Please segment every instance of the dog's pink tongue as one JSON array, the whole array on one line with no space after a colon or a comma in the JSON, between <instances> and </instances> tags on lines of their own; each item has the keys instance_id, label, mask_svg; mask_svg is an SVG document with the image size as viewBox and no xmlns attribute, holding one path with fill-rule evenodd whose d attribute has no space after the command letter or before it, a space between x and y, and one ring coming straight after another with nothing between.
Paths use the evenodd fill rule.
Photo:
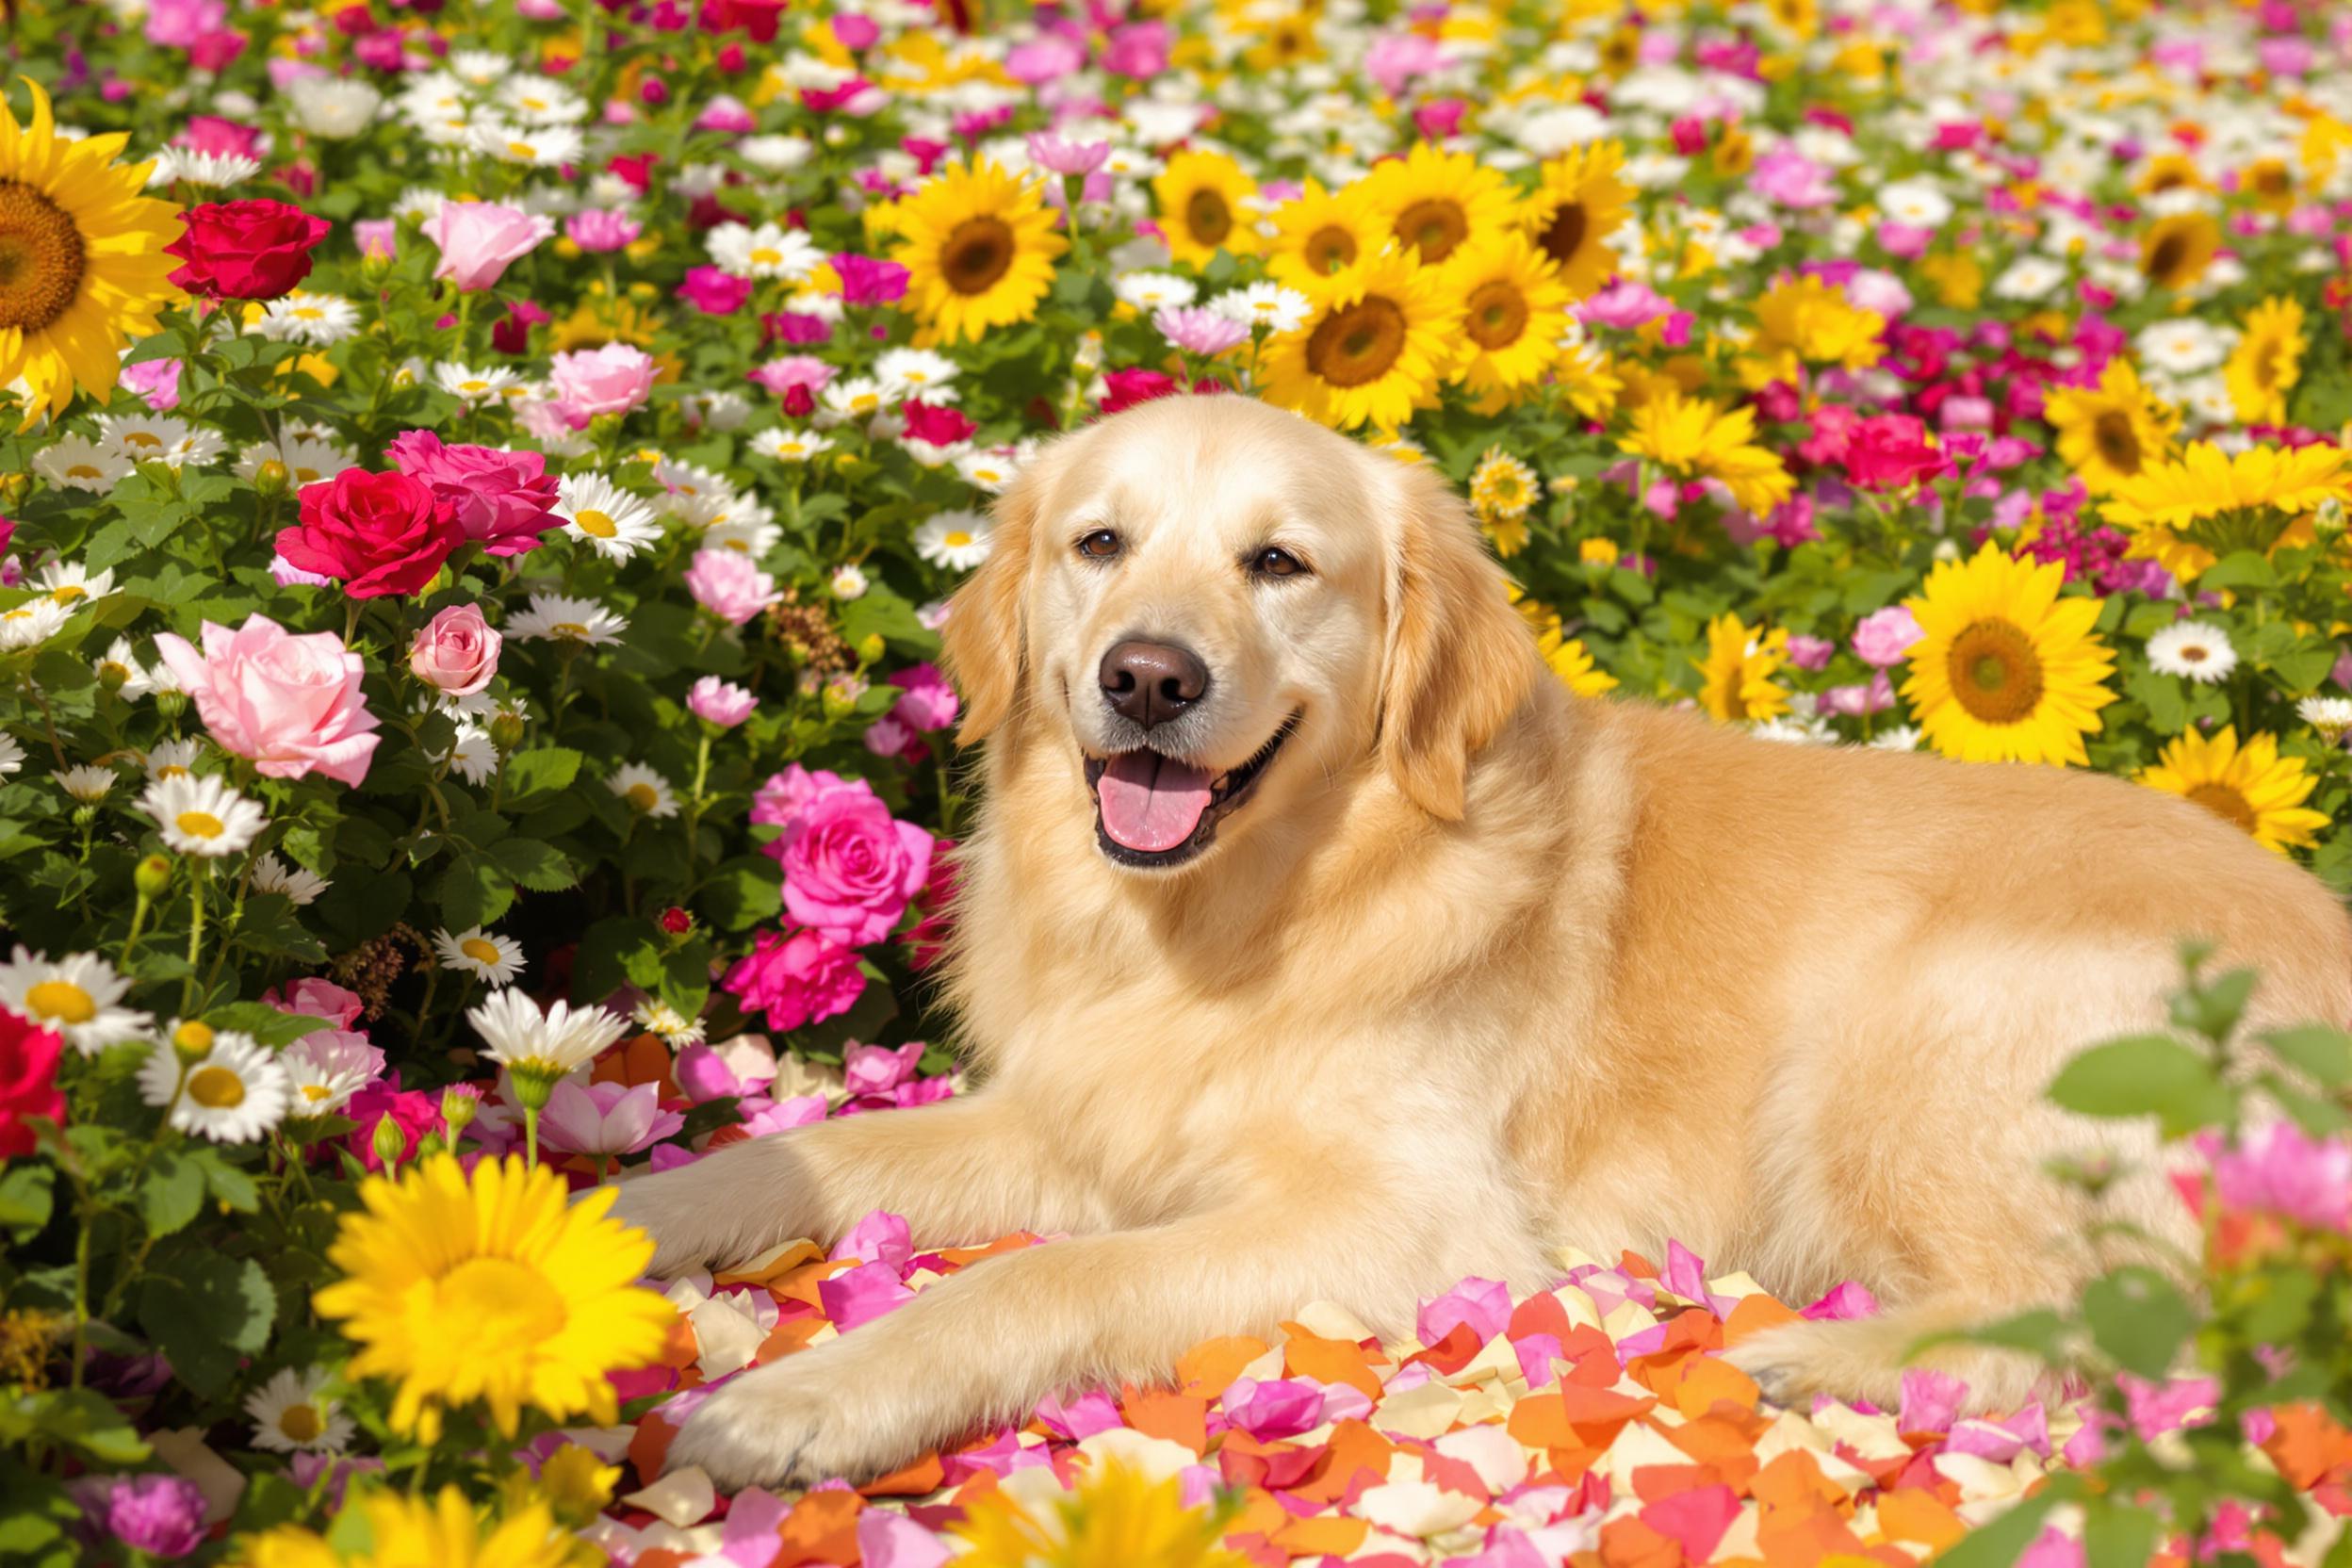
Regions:
<instances>
[{"instance_id":1,"label":"dog's pink tongue","mask_svg":"<svg viewBox=\"0 0 2352 1568\"><path fill-rule=\"evenodd\" d=\"M1210 776L1201 769L1143 750L1122 754L1109 760L1098 785L1102 828L1118 844L1142 853L1160 853L1176 847L1191 836L1211 802Z\"/></svg>"}]
</instances>

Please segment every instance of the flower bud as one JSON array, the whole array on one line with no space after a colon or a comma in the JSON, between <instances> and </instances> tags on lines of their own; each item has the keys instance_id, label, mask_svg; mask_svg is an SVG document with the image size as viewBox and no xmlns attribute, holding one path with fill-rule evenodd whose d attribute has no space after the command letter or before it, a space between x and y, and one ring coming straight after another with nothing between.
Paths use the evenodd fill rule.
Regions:
<instances>
[{"instance_id":1,"label":"flower bud","mask_svg":"<svg viewBox=\"0 0 2352 1568\"><path fill-rule=\"evenodd\" d=\"M178 690L159 690L155 693L154 699L156 710L161 717L168 721L175 720L185 713L188 705L188 699L186 693Z\"/></svg>"},{"instance_id":2,"label":"flower bud","mask_svg":"<svg viewBox=\"0 0 2352 1568\"><path fill-rule=\"evenodd\" d=\"M440 1113L451 1145L475 1118L479 1108L479 1095L468 1086L453 1086L444 1090L440 1102Z\"/></svg>"},{"instance_id":3,"label":"flower bud","mask_svg":"<svg viewBox=\"0 0 2352 1568\"><path fill-rule=\"evenodd\" d=\"M870 633L858 643L857 650L861 665L869 665L877 662L883 657L886 650L885 641L879 633Z\"/></svg>"},{"instance_id":4,"label":"flower bud","mask_svg":"<svg viewBox=\"0 0 2352 1568\"><path fill-rule=\"evenodd\" d=\"M489 740L501 758L514 751L521 743L524 737L525 722L521 714L502 710L493 717L488 727Z\"/></svg>"},{"instance_id":5,"label":"flower bud","mask_svg":"<svg viewBox=\"0 0 2352 1568\"><path fill-rule=\"evenodd\" d=\"M265 498L273 498L284 495L290 484L290 475L286 464L276 459L270 459L261 464L255 472L253 482L257 493Z\"/></svg>"},{"instance_id":6,"label":"flower bud","mask_svg":"<svg viewBox=\"0 0 2352 1568\"><path fill-rule=\"evenodd\" d=\"M125 666L109 659L100 662L97 674L98 683L102 689L109 693L119 693L129 678L129 673Z\"/></svg>"},{"instance_id":7,"label":"flower bud","mask_svg":"<svg viewBox=\"0 0 2352 1568\"><path fill-rule=\"evenodd\" d=\"M821 708L826 718L837 720L847 717L854 711L859 699L867 688L867 682L856 677L840 677L826 682L821 692Z\"/></svg>"},{"instance_id":8,"label":"flower bud","mask_svg":"<svg viewBox=\"0 0 2352 1568\"><path fill-rule=\"evenodd\" d=\"M162 854L153 854L143 858L134 870L135 890L140 899L152 901L162 896L170 885L173 863Z\"/></svg>"},{"instance_id":9,"label":"flower bud","mask_svg":"<svg viewBox=\"0 0 2352 1568\"><path fill-rule=\"evenodd\" d=\"M394 1117L387 1114L378 1119L371 1135L371 1147L376 1157L388 1173L397 1166L406 1152L407 1142L405 1131Z\"/></svg>"},{"instance_id":10,"label":"flower bud","mask_svg":"<svg viewBox=\"0 0 2352 1568\"><path fill-rule=\"evenodd\" d=\"M203 1061L209 1055L215 1041L215 1030L199 1021L189 1020L177 1024L171 1034L171 1044L175 1054L183 1063L190 1065Z\"/></svg>"},{"instance_id":11,"label":"flower bud","mask_svg":"<svg viewBox=\"0 0 2352 1568\"><path fill-rule=\"evenodd\" d=\"M664 909L659 918L662 930L673 936L684 936L692 931L694 923L692 915L681 907L673 906Z\"/></svg>"},{"instance_id":12,"label":"flower bud","mask_svg":"<svg viewBox=\"0 0 2352 1568\"><path fill-rule=\"evenodd\" d=\"M2321 540L2330 540L2344 536L2346 526L2345 509L2341 498L2329 497L2320 502L2314 514L2314 531Z\"/></svg>"}]
</instances>

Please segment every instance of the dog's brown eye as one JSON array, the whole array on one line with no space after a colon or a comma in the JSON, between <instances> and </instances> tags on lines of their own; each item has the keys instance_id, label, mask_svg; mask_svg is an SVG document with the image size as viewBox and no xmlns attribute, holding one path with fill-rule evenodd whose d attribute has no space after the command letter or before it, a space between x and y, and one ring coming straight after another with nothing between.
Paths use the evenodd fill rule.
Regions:
<instances>
[{"instance_id":1,"label":"dog's brown eye","mask_svg":"<svg viewBox=\"0 0 2352 1568\"><path fill-rule=\"evenodd\" d=\"M1110 559L1119 553L1121 543L1118 535L1110 530L1099 530L1083 536L1077 543L1078 553L1089 559L1100 560Z\"/></svg>"},{"instance_id":2,"label":"dog's brown eye","mask_svg":"<svg viewBox=\"0 0 2352 1568\"><path fill-rule=\"evenodd\" d=\"M1259 552L1250 562L1250 569L1256 575L1264 577L1287 578L1304 574L1307 567L1294 556L1282 549L1269 547Z\"/></svg>"}]
</instances>

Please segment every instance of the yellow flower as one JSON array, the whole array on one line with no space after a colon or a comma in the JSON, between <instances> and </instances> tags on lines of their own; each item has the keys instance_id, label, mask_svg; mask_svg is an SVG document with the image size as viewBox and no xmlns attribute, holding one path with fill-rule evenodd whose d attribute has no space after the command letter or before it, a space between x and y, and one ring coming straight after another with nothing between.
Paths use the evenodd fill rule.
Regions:
<instances>
[{"instance_id":1,"label":"yellow flower","mask_svg":"<svg viewBox=\"0 0 2352 1568\"><path fill-rule=\"evenodd\" d=\"M1578 558L1581 563L1614 567L1621 556L1621 550L1614 541L1600 537L1588 537L1578 543Z\"/></svg>"},{"instance_id":2,"label":"yellow flower","mask_svg":"<svg viewBox=\"0 0 2352 1568\"><path fill-rule=\"evenodd\" d=\"M1237 256L1254 254L1258 244L1252 215L1257 185L1233 158L1221 154L1189 151L1174 154L1152 183L1161 228L1174 261L1204 268L1220 249Z\"/></svg>"},{"instance_id":3,"label":"yellow flower","mask_svg":"<svg viewBox=\"0 0 2352 1568\"><path fill-rule=\"evenodd\" d=\"M1772 511L1793 493L1793 481L1779 457L1755 443L1754 411L1744 407L1726 414L1711 402L1664 390L1633 412L1630 432L1620 443L1621 449L1647 457L1683 477L1717 479L1725 484L1741 510L1759 515Z\"/></svg>"},{"instance_id":4,"label":"yellow flower","mask_svg":"<svg viewBox=\"0 0 2352 1568\"><path fill-rule=\"evenodd\" d=\"M2309 346L2302 305L2289 298L2272 297L2254 309L2244 321L2242 336L2224 366L2225 384L2239 419L2246 424L2283 425L2287 419L2286 396L2298 383L2303 356Z\"/></svg>"},{"instance_id":5,"label":"yellow flower","mask_svg":"<svg viewBox=\"0 0 2352 1568\"><path fill-rule=\"evenodd\" d=\"M1496 446L1489 449L1469 479L1470 498L1474 507L1483 518L1514 520L1524 517L1541 496L1541 482L1533 468Z\"/></svg>"},{"instance_id":6,"label":"yellow flower","mask_svg":"<svg viewBox=\"0 0 2352 1568\"><path fill-rule=\"evenodd\" d=\"M1009 1483L984 1494L951 1529L970 1549L956 1560L965 1568L1246 1568L1248 1559L1221 1545L1222 1511L1185 1508L1176 1477L1155 1482L1130 1465L1112 1461L1069 1494L1044 1493L1053 1482L1050 1470L1033 1471L1041 1481Z\"/></svg>"},{"instance_id":7,"label":"yellow flower","mask_svg":"<svg viewBox=\"0 0 2352 1568\"><path fill-rule=\"evenodd\" d=\"M507 1511L517 1514L536 1503L548 1509L563 1525L575 1529L588 1527L611 1502L622 1473L620 1467L604 1463L594 1451L576 1444L565 1444L542 1462L535 1477L521 1468L512 1473L501 1485Z\"/></svg>"},{"instance_id":8,"label":"yellow flower","mask_svg":"<svg viewBox=\"0 0 2352 1568\"><path fill-rule=\"evenodd\" d=\"M1795 382L1800 364L1837 365L1854 371L1875 366L1883 352L1884 316L1852 305L1841 293L1818 277L1808 274L1777 281L1754 305L1758 329L1741 367L1743 380L1756 387L1773 381Z\"/></svg>"},{"instance_id":9,"label":"yellow flower","mask_svg":"<svg viewBox=\"0 0 2352 1568\"><path fill-rule=\"evenodd\" d=\"M1988 542L1973 560L1936 564L1918 596L1906 601L1924 634L1910 651L1910 673L1902 691L1927 740L1938 752L1966 760L2087 763L2082 736L2100 729L2098 710L2115 698L2102 683L2114 669L2113 656L2093 631L2102 601L2085 597L2060 598L2064 566L2011 557Z\"/></svg>"},{"instance_id":10,"label":"yellow flower","mask_svg":"<svg viewBox=\"0 0 2352 1568\"><path fill-rule=\"evenodd\" d=\"M1620 684L1614 677L1597 667L1589 650L1580 639L1569 638L1556 626L1539 636L1539 650L1547 665L1562 682L1568 685L1574 694L1588 697L1603 695Z\"/></svg>"},{"instance_id":11,"label":"yellow flower","mask_svg":"<svg viewBox=\"0 0 2352 1568\"><path fill-rule=\"evenodd\" d=\"M2180 415L2148 389L2127 359L2110 359L2096 388L2069 387L2050 392L2044 416L2056 433L2058 451L2082 480L2090 493L2102 496L2168 455Z\"/></svg>"},{"instance_id":12,"label":"yellow flower","mask_svg":"<svg viewBox=\"0 0 2352 1568\"><path fill-rule=\"evenodd\" d=\"M1504 174L1482 165L1470 153L1446 153L1427 140L1416 143L1407 156L1381 161L1364 180L1365 199L1389 226L1396 240L1425 266L1442 264L1468 243L1509 224L1517 210L1517 199Z\"/></svg>"},{"instance_id":13,"label":"yellow flower","mask_svg":"<svg viewBox=\"0 0 2352 1568\"><path fill-rule=\"evenodd\" d=\"M1380 216L1368 200L1363 180L1333 192L1310 178L1298 198L1279 205L1271 216L1277 231L1266 263L1273 280L1315 296L1338 284L1357 264L1377 254L1389 240Z\"/></svg>"},{"instance_id":14,"label":"yellow flower","mask_svg":"<svg viewBox=\"0 0 2352 1568\"><path fill-rule=\"evenodd\" d=\"M990 329L1029 320L1053 286L1054 259L1068 249L1037 182L1014 176L990 161L947 163L939 174L897 204L891 221L897 233L896 259L909 270L907 299L923 327L923 342L975 340Z\"/></svg>"},{"instance_id":15,"label":"yellow flower","mask_svg":"<svg viewBox=\"0 0 2352 1568\"><path fill-rule=\"evenodd\" d=\"M2132 554L2155 559L2177 577L2192 580L2222 556L2243 549L2266 554L2278 547L2307 545L2314 538L2310 514L2328 498L2352 499L2352 472L2344 449L2323 444L2295 449L2258 447L2231 454L2208 442L2190 443L2180 458L2151 466L2118 485L2104 506L2105 520L2133 534Z\"/></svg>"},{"instance_id":16,"label":"yellow flower","mask_svg":"<svg viewBox=\"0 0 2352 1568\"><path fill-rule=\"evenodd\" d=\"M159 330L158 312L177 293L168 279L179 262L163 252L181 233L182 221L173 205L139 194L152 163L125 167L113 162L130 139L120 132L72 140L57 135L49 98L40 85L27 80L33 115L22 125L0 95L0 387L22 377L28 388L24 422L64 411L77 386L106 403L117 381L120 353L131 339Z\"/></svg>"},{"instance_id":17,"label":"yellow flower","mask_svg":"<svg viewBox=\"0 0 2352 1568\"><path fill-rule=\"evenodd\" d=\"M339 1550L311 1529L283 1524L244 1541L232 1560L241 1568L582 1568L602 1561L605 1554L561 1528L545 1504L531 1505L496 1523L487 1535L462 1491L451 1485L431 1499L377 1490L361 1504L368 1527L369 1544L354 1551Z\"/></svg>"},{"instance_id":18,"label":"yellow flower","mask_svg":"<svg viewBox=\"0 0 2352 1568\"><path fill-rule=\"evenodd\" d=\"M1974 310L1980 302L1985 280L1982 265L1971 255L1965 253L1931 254L1919 263L1919 272L1936 286L1940 302L1948 307L1962 310Z\"/></svg>"},{"instance_id":19,"label":"yellow flower","mask_svg":"<svg viewBox=\"0 0 2352 1568\"><path fill-rule=\"evenodd\" d=\"M1708 651L1699 667L1702 682L1698 699L1704 710L1719 722L1753 721L1772 717L1788 710L1790 694L1772 679L1787 660L1787 632L1763 633L1760 627L1751 629L1733 612L1715 617L1707 626Z\"/></svg>"},{"instance_id":20,"label":"yellow flower","mask_svg":"<svg viewBox=\"0 0 2352 1568\"><path fill-rule=\"evenodd\" d=\"M2316 830L2328 825L2328 815L2303 806L2319 782L2299 759L2279 756L2275 736L2259 732L2240 747L2233 727L2226 727L2209 739L2188 731L2164 746L2157 762L2137 775L2140 783L2180 795L2235 825L2278 854L2311 844Z\"/></svg>"},{"instance_id":21,"label":"yellow flower","mask_svg":"<svg viewBox=\"0 0 2352 1568\"><path fill-rule=\"evenodd\" d=\"M2218 250L2221 237L2219 227L2209 215L2193 212L2164 218L2152 225L2143 239L2142 272L2151 285L2177 290L2186 288L2199 281Z\"/></svg>"},{"instance_id":22,"label":"yellow flower","mask_svg":"<svg viewBox=\"0 0 2352 1568\"><path fill-rule=\"evenodd\" d=\"M1405 253L1391 248L1335 281L1300 329L1272 340L1267 349L1265 397L1336 428L1353 429L1368 423L1391 431L1408 420L1415 409L1434 403L1440 377L1458 352L1454 339L1461 318L1461 302L1444 285L1440 270L1416 268Z\"/></svg>"},{"instance_id":23,"label":"yellow flower","mask_svg":"<svg viewBox=\"0 0 2352 1568\"><path fill-rule=\"evenodd\" d=\"M1617 268L1607 239L1625 220L1635 193L1618 175L1624 161L1624 146L1612 140L1574 149L1542 165L1538 186L1521 208L1522 222L1540 248L1560 266L1560 281L1572 299L1580 299L1598 289Z\"/></svg>"},{"instance_id":24,"label":"yellow flower","mask_svg":"<svg viewBox=\"0 0 2352 1568\"><path fill-rule=\"evenodd\" d=\"M1481 398L1511 394L1540 379L1560 355L1560 339L1568 324L1569 292L1560 281L1560 268L1521 233L1499 229L1462 247L1446 266L1447 285L1463 300L1462 357L1453 377Z\"/></svg>"},{"instance_id":25,"label":"yellow flower","mask_svg":"<svg viewBox=\"0 0 2352 1568\"><path fill-rule=\"evenodd\" d=\"M454 1159L443 1154L404 1171L397 1182L377 1176L360 1186L366 1213L345 1216L328 1257L346 1277L318 1291L313 1304L322 1316L345 1320L345 1332L363 1348L349 1364L351 1376L398 1380L392 1424L430 1444L438 1437L442 1406L485 1398L499 1430L512 1435L525 1404L559 1420L583 1413L604 1425L615 1420L615 1398L605 1373L641 1366L659 1350L675 1311L662 1296L635 1285L654 1250L645 1233L606 1217L614 1194L607 1188L569 1205L564 1182L550 1169L484 1160L469 1179Z\"/></svg>"}]
</instances>

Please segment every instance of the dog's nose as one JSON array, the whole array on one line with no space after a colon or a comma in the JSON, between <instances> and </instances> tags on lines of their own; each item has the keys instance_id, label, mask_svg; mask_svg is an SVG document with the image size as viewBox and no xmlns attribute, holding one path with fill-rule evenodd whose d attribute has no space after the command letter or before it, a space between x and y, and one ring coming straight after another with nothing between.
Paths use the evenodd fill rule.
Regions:
<instances>
[{"instance_id":1,"label":"dog's nose","mask_svg":"<svg viewBox=\"0 0 2352 1568\"><path fill-rule=\"evenodd\" d=\"M1116 645L1105 654L1098 673L1104 699L1118 713L1147 728L1176 717L1203 695L1209 684L1209 673L1199 658L1186 648L1132 639Z\"/></svg>"}]
</instances>

